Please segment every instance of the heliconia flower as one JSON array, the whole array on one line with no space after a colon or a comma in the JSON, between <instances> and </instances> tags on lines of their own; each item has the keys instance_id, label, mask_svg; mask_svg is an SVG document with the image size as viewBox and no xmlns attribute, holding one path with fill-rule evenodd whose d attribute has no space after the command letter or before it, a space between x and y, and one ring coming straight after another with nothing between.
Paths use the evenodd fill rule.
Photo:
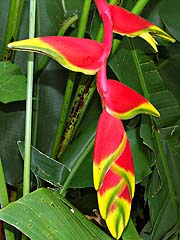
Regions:
<instances>
[{"instance_id":1,"label":"heliconia flower","mask_svg":"<svg viewBox=\"0 0 180 240\"><path fill-rule=\"evenodd\" d=\"M156 109L148 100L134 90L123 84L122 83L115 80L107 80L106 92L101 93L101 89L102 88L98 89L100 94L103 106L106 110L108 113L117 118L122 119L128 119L132 118L138 114L149 114L158 117L160 116L159 112Z\"/></svg>"},{"instance_id":2,"label":"heliconia flower","mask_svg":"<svg viewBox=\"0 0 180 240\"><path fill-rule=\"evenodd\" d=\"M106 222L108 228L114 238L119 239L124 229L128 222L130 214L131 206L131 202L134 195L135 185L135 179L134 172L133 159L128 139L122 123L119 119L115 118L108 113L104 110L101 115L98 124L95 141L93 163L93 173L94 185L97 192L99 209L102 217Z\"/></svg>"},{"instance_id":3,"label":"heliconia flower","mask_svg":"<svg viewBox=\"0 0 180 240\"><path fill-rule=\"evenodd\" d=\"M17 41L12 43L8 44L8 48L17 50L26 51L32 51L48 55L54 59L58 62L64 67L77 72L81 72L85 74L94 75L102 66L105 63L107 55L106 56L105 50L102 44L94 40L78 38L65 36L47 36L45 37L40 37L36 38Z\"/></svg>"},{"instance_id":4,"label":"heliconia flower","mask_svg":"<svg viewBox=\"0 0 180 240\"><path fill-rule=\"evenodd\" d=\"M154 49L157 53L156 41L151 35L151 34L155 36L159 37L171 42L175 42L175 39L174 39L167 33L152 23L141 17L132 13L125 9L117 6L111 5L109 5L113 27L113 31L116 33L130 37L134 37L138 36L142 38L148 42Z\"/></svg>"}]
</instances>

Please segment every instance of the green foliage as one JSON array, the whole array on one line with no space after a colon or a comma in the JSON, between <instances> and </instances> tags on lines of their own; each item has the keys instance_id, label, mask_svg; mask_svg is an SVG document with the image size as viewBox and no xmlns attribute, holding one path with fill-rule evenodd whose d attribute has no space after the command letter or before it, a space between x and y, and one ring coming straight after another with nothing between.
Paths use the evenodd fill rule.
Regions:
<instances>
[{"instance_id":1,"label":"green foliage","mask_svg":"<svg viewBox=\"0 0 180 240\"><path fill-rule=\"evenodd\" d=\"M75 239L113 239L103 232L106 228L101 224L103 231L98 228L79 212L70 202L74 203L84 213L91 216L93 215L92 209L97 207L95 197L92 193L92 161L92 147L98 118L101 111L100 100L95 91L94 81L93 77L88 77L87 97L84 98L82 74L73 75L73 92L69 99L69 106L63 123L66 130L73 126L72 136L59 160L50 158L52 151L60 114L62 109L66 86L69 76L69 71L61 67L51 59L41 68L42 56L36 54L35 67L33 110L32 168L32 172L43 185L59 189L64 185L63 194L67 195L66 199L58 193L45 189L38 190L10 204L0 211L0 219L19 229L32 239L71 239L71 235ZM179 162L180 150L179 138L180 134L180 92L179 87L180 61L180 45L178 41L168 46L163 42L159 42L159 53L155 55L150 47L142 40L138 38L131 40L117 36L116 42L117 46L109 58L108 78L117 79L134 89L150 100L159 111L162 116L158 119L139 116L129 121L124 122L133 154L135 165L136 183L143 188L143 196L138 195L137 198L145 199L148 216L141 227L138 223L138 218L133 217L123 235L122 239L143 239L147 240L172 239L179 239L179 215L180 197L179 178L180 166ZM16 34L8 31L8 13L10 1L1 1L0 19L3 23L0 33L0 121L0 157L2 158L6 182L19 191L19 187L22 183L22 177L23 161L19 153L17 142L24 141L24 129L25 109L26 79L25 80L27 54L22 52L12 55L6 50L4 45L7 40L6 32L18 39L27 38L29 1L25 0L20 22ZM58 34L59 28L63 27L72 16L76 15L80 18L84 1L80 0L59 1L39 0L37 8L37 36ZM169 31L172 36L180 41L179 22L179 2L174 0L149 1L142 14L143 16ZM99 30L100 20L92 3L86 31L86 37L95 39ZM79 19L66 28L65 35L77 36ZM75 106L79 112L78 103L83 103L83 114L76 115L78 119L77 123L69 121ZM135 5L135 0L122 1L122 6L130 10ZM62 138L58 140L60 145L65 136L62 132ZM4 61L4 53L11 62ZM38 184L33 178L32 182L33 186ZM145 215L144 206L140 210ZM20 143L21 153L24 147ZM19 21L17 14L14 21ZM84 200L76 204L80 198ZM87 206L93 205L89 211ZM97 216L92 216L97 220Z\"/></svg>"},{"instance_id":2,"label":"green foliage","mask_svg":"<svg viewBox=\"0 0 180 240\"><path fill-rule=\"evenodd\" d=\"M85 240L94 239L104 240L108 240L112 239L92 223L72 205L60 195L47 189L42 188L15 202L10 204L7 208L4 208L1 212L1 218L8 223L17 227L29 237L33 240L40 239L38 240L51 239L60 239L64 240L73 238L75 240L79 240L80 237Z\"/></svg>"},{"instance_id":3,"label":"green foliage","mask_svg":"<svg viewBox=\"0 0 180 240\"><path fill-rule=\"evenodd\" d=\"M1 78L0 87L0 101L3 103L15 102L16 101L25 100L26 98L26 79L24 75L21 72L19 67L9 62L0 62L0 80Z\"/></svg>"}]
</instances>

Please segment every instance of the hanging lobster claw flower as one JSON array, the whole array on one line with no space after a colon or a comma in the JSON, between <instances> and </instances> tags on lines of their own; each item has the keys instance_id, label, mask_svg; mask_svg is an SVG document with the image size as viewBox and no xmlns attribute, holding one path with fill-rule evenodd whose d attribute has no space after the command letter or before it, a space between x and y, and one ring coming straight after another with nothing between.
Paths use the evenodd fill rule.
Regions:
<instances>
[{"instance_id":1,"label":"hanging lobster claw flower","mask_svg":"<svg viewBox=\"0 0 180 240\"><path fill-rule=\"evenodd\" d=\"M159 112L156 109L150 102L141 95L132 89L118 81L114 80L107 80L107 91L102 93L100 92L102 103L107 112L113 116L120 119L128 119L132 118L138 114L149 114L158 117L160 116Z\"/></svg>"},{"instance_id":2,"label":"hanging lobster claw flower","mask_svg":"<svg viewBox=\"0 0 180 240\"><path fill-rule=\"evenodd\" d=\"M97 190L99 210L103 219L105 219L107 225L111 233L114 238L119 239L124 229L128 222L130 214L131 204L132 199L134 195L135 186L135 182L133 160L131 152L129 143L121 120L117 119L110 115L104 110L101 115L98 124L95 141L93 164L93 176L95 189Z\"/></svg>"},{"instance_id":3,"label":"hanging lobster claw flower","mask_svg":"<svg viewBox=\"0 0 180 240\"><path fill-rule=\"evenodd\" d=\"M73 71L80 72L91 75L94 75L101 67L105 63L106 55L102 44L90 39L84 39L72 37L62 36L46 36L48 37L43 37L28 39L10 43L8 46L11 49L19 50L24 51L30 51L42 53L47 54L58 62L63 66Z\"/></svg>"},{"instance_id":4,"label":"hanging lobster claw flower","mask_svg":"<svg viewBox=\"0 0 180 240\"><path fill-rule=\"evenodd\" d=\"M111 17L113 25L113 31L116 33L130 37L134 37L138 36L142 38L148 42L154 49L157 53L156 41L151 35L159 37L171 42L175 42L175 39L174 39L168 34L160 28L143 18L139 16L134 14L123 8L117 6L111 5L109 5L111 14Z\"/></svg>"}]
</instances>

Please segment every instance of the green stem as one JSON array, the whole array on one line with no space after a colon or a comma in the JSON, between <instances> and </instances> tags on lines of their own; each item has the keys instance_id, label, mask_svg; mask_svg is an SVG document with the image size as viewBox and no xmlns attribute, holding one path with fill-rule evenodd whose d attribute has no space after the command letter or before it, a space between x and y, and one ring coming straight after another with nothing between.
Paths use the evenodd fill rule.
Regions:
<instances>
[{"instance_id":1,"label":"green stem","mask_svg":"<svg viewBox=\"0 0 180 240\"><path fill-rule=\"evenodd\" d=\"M60 146L57 157L59 159L64 150L71 140L74 135L86 110L88 106L90 99L91 99L95 89L96 88L93 80L90 76L88 80L88 78L87 76L83 76L78 87L77 92L74 99L72 106L73 106L68 117L67 122L68 123L64 131L63 136L63 141L61 141Z\"/></svg>"},{"instance_id":2,"label":"green stem","mask_svg":"<svg viewBox=\"0 0 180 240\"><path fill-rule=\"evenodd\" d=\"M33 82L34 62L34 53L28 53L27 74L27 91L26 110L25 131L25 142L24 161L24 165L23 186L23 196L27 195L30 191L30 172L31 152L31 145L32 125L32 104L33 86ZM30 1L29 20L29 38L34 38L35 32L35 22L36 4L36 0L32 0ZM22 236L22 240L26 240L27 238L23 233Z\"/></svg>"},{"instance_id":3,"label":"green stem","mask_svg":"<svg viewBox=\"0 0 180 240\"><path fill-rule=\"evenodd\" d=\"M64 197L66 195L66 191L72 179L76 172L79 168L86 157L92 148L93 148L94 144L94 137L90 142L88 146L78 160L72 169L72 170L68 176L63 186L60 191L60 195L61 193Z\"/></svg>"},{"instance_id":4,"label":"green stem","mask_svg":"<svg viewBox=\"0 0 180 240\"><path fill-rule=\"evenodd\" d=\"M29 193L30 189L30 161L31 155L30 157L31 141L31 137L32 109L32 102L33 82L33 78L34 58L34 54L29 52L28 56L27 73L27 92L26 109L26 113L25 132L25 144L24 163L24 169L23 188L23 196L27 195ZM29 38L33 38L35 33L35 20L36 0L31 0L30 2L29 21Z\"/></svg>"},{"instance_id":5,"label":"green stem","mask_svg":"<svg viewBox=\"0 0 180 240\"><path fill-rule=\"evenodd\" d=\"M150 0L139 0L135 5L131 11L133 13L139 15L142 11L149 1Z\"/></svg>"},{"instance_id":6,"label":"green stem","mask_svg":"<svg viewBox=\"0 0 180 240\"><path fill-rule=\"evenodd\" d=\"M85 0L83 6L81 17L79 24L78 30L77 37L82 38L84 37L85 32L87 24L89 13L90 8L91 4L91 0Z\"/></svg>"},{"instance_id":7,"label":"green stem","mask_svg":"<svg viewBox=\"0 0 180 240\"><path fill-rule=\"evenodd\" d=\"M67 84L65 93L62 107L58 123L58 127L56 132L56 136L55 137L53 146L51 156L52 158L56 158L58 152L59 146L59 140L61 137L64 130L66 118L67 118L67 114L69 107L70 102L73 89L74 85L74 74L73 72L69 72L69 75Z\"/></svg>"},{"instance_id":8,"label":"green stem","mask_svg":"<svg viewBox=\"0 0 180 240\"><path fill-rule=\"evenodd\" d=\"M6 46L9 42L14 41L17 39L21 17L24 4L24 0L15 0L17 1L11 0L10 2L8 18L8 21L6 29L6 34L4 44L3 56L3 60L12 60L12 51L9 52Z\"/></svg>"},{"instance_id":9,"label":"green stem","mask_svg":"<svg viewBox=\"0 0 180 240\"><path fill-rule=\"evenodd\" d=\"M139 76L140 84L142 88L144 95L147 99L149 99L149 95L145 82L143 73L140 65L139 62L136 50L134 46L133 40L129 38L129 40L128 38L129 42L131 53L135 63L138 75Z\"/></svg>"},{"instance_id":10,"label":"green stem","mask_svg":"<svg viewBox=\"0 0 180 240\"><path fill-rule=\"evenodd\" d=\"M0 204L1 208L2 208L8 205L9 203L8 195L6 185L3 169L1 158L0 159ZM4 228L5 232L6 240L15 240L14 235L11 228L8 224L4 223Z\"/></svg>"},{"instance_id":11,"label":"green stem","mask_svg":"<svg viewBox=\"0 0 180 240\"><path fill-rule=\"evenodd\" d=\"M69 73L68 81L67 86L65 93L64 100L58 123L57 130L54 143L53 145L51 157L54 158L56 158L56 156L58 153L60 142L63 132L65 123L68 113L73 88L76 77L76 73L72 72L74 73ZM88 18L91 4L91 0L85 0L84 3L83 7L83 11L80 19L78 31L77 36L82 38L84 37Z\"/></svg>"}]
</instances>

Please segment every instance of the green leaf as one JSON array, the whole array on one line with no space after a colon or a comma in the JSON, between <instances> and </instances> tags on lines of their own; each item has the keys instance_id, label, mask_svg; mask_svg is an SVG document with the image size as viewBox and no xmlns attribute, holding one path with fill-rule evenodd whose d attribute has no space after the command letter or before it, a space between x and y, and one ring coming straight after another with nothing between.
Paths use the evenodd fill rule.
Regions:
<instances>
[{"instance_id":1,"label":"green leaf","mask_svg":"<svg viewBox=\"0 0 180 240\"><path fill-rule=\"evenodd\" d=\"M25 107L25 103L26 102L23 101L19 102L14 102L7 104L0 103L0 123L1 121L0 128L0 155L2 158L4 168L4 172L6 180L7 183L11 185L17 187L20 183L21 185L22 177L22 159L20 156L19 151L17 145L17 141L19 140L23 140L24 138L24 129Z\"/></svg>"},{"instance_id":2,"label":"green leaf","mask_svg":"<svg viewBox=\"0 0 180 240\"><path fill-rule=\"evenodd\" d=\"M162 55L160 55L160 61L158 64L158 69L167 87L173 94L176 98L179 103L180 103L180 93L179 84L180 66L180 47L179 49L180 44L178 43L177 43L170 48L163 48Z\"/></svg>"},{"instance_id":3,"label":"green leaf","mask_svg":"<svg viewBox=\"0 0 180 240\"><path fill-rule=\"evenodd\" d=\"M160 111L161 115L159 119L150 118L150 122L144 119L140 128L140 133L146 146L145 147L149 146L149 152L153 151L155 154L148 154L150 166L154 165L151 176L146 187L146 192L148 192L148 199L150 214L150 220L152 224L149 228L144 228L142 236L147 235L147 239L167 239L173 228L175 235L177 232L178 216L178 202L176 198L177 191L176 188L176 181L177 176L174 172L170 163L179 168L176 146L179 142L176 138L177 143L172 144L170 148L166 145L179 123L180 115L180 109L179 104L174 96L166 87L152 59L147 53L149 50L138 38L133 41L128 39L124 39L119 51L120 55L116 53L110 62L111 68L121 81L138 91L144 94L146 98L149 98L154 105ZM173 130L168 134L166 142L162 133L169 127ZM144 132L145 126L150 128ZM129 65L131 65L131 71L129 71Z\"/></svg>"},{"instance_id":4,"label":"green leaf","mask_svg":"<svg viewBox=\"0 0 180 240\"><path fill-rule=\"evenodd\" d=\"M125 240L133 240L131 239L136 240L142 240L142 239L139 235L135 227L131 218L130 217L128 224L125 229L123 233L122 239Z\"/></svg>"},{"instance_id":5,"label":"green leaf","mask_svg":"<svg viewBox=\"0 0 180 240\"><path fill-rule=\"evenodd\" d=\"M9 62L0 62L0 101L4 103L7 103L15 101L24 100L26 99L26 79L25 75L22 74L20 70L20 67L16 66L16 65Z\"/></svg>"},{"instance_id":6,"label":"green leaf","mask_svg":"<svg viewBox=\"0 0 180 240\"><path fill-rule=\"evenodd\" d=\"M73 235L73 240L77 240L81 239L86 240L93 239L104 240L108 240L113 239L108 236L95 225L91 222L76 209L68 202L62 197L58 194L47 189L40 189L22 198L17 201L10 204L5 208L0 211L0 219L16 227L31 239L34 240L43 240L47 239L58 240L67 240L72 239Z\"/></svg>"},{"instance_id":7,"label":"green leaf","mask_svg":"<svg viewBox=\"0 0 180 240\"><path fill-rule=\"evenodd\" d=\"M180 23L179 13L180 5L180 1L172 0L165 0L167 1L162 1L159 7L159 14L162 20L171 34L178 40L180 40L180 31L179 27Z\"/></svg>"},{"instance_id":8,"label":"green leaf","mask_svg":"<svg viewBox=\"0 0 180 240\"><path fill-rule=\"evenodd\" d=\"M178 239L178 227L179 223L178 216L178 212L175 212L175 209L172 203L172 197L170 194L167 181L167 177L164 171L164 167L162 163L161 157L157 148L156 152L157 156L156 162L157 161L155 168L153 170L151 178L150 185L148 189L149 196L148 197L149 207L150 205L151 222L146 225L142 232L143 239L150 239L157 240L162 239ZM178 125L166 128L160 130L160 133L163 149L164 154L168 160L168 164L167 166L170 172L170 176L172 181L175 192L175 200L178 207L180 204L179 173L180 169L179 159L180 149L179 137L180 135L180 127L179 123L176 124ZM175 238L171 237L176 236Z\"/></svg>"},{"instance_id":9,"label":"green leaf","mask_svg":"<svg viewBox=\"0 0 180 240\"><path fill-rule=\"evenodd\" d=\"M40 178L52 184L56 187L59 187L63 185L67 177L70 172L70 170L66 168L66 166L61 163L58 162L44 154L37 149L32 146L31 147L31 169L35 176ZM24 158L24 143L19 141L18 144L20 152L23 158Z\"/></svg>"},{"instance_id":10,"label":"green leaf","mask_svg":"<svg viewBox=\"0 0 180 240\"><path fill-rule=\"evenodd\" d=\"M130 144L133 155L134 161L135 171L135 175L136 183L138 183L142 181L144 177L150 174L151 172L150 163L149 165L148 156L148 149L144 148L142 140L139 136L139 129L137 128L133 128L135 129L126 129L126 130Z\"/></svg>"}]
</instances>

